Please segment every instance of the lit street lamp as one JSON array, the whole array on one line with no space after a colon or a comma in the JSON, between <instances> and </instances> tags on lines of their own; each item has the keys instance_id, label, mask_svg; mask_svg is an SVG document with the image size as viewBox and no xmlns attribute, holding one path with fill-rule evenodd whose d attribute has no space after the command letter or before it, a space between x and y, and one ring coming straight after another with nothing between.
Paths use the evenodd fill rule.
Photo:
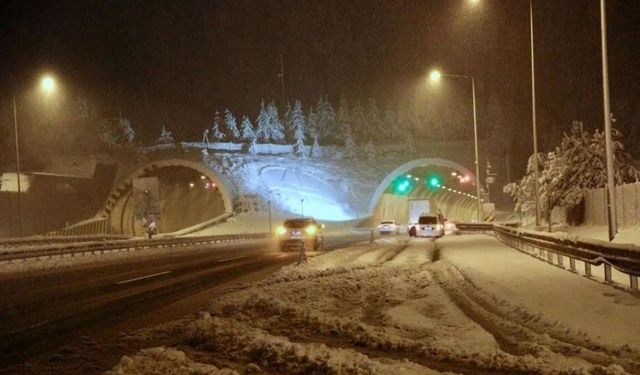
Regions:
<instances>
[{"instance_id":1,"label":"lit street lamp","mask_svg":"<svg viewBox=\"0 0 640 375\"><path fill-rule=\"evenodd\" d=\"M15 135L16 163L16 172L17 188L18 206L19 234L21 237L23 234L23 221L21 197L20 164L19 139L16 98L14 93L13 98L14 131ZM56 86L55 81L51 76L44 76L41 81L41 89L48 95L52 94L55 90Z\"/></svg>"},{"instance_id":2,"label":"lit street lamp","mask_svg":"<svg viewBox=\"0 0 640 375\"><path fill-rule=\"evenodd\" d=\"M479 166L478 145L477 120L476 109L475 81L473 77L465 75L445 74L437 70L431 71L430 77L432 82L439 82L443 76L446 77L469 79L471 80L473 110L474 143L475 159L476 186L477 202L477 222L481 221L481 199Z\"/></svg>"}]
</instances>

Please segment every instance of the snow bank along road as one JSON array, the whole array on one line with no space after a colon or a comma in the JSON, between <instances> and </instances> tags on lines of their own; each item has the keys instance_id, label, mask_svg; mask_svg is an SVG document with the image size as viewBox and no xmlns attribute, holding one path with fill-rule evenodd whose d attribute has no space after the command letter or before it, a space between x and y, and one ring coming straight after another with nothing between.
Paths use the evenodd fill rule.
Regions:
<instances>
[{"instance_id":1,"label":"snow bank along road","mask_svg":"<svg viewBox=\"0 0 640 375\"><path fill-rule=\"evenodd\" d=\"M11 273L0 269L0 365L6 365L73 341L81 333L92 332L146 313L154 309L211 287L263 269L291 263L298 254L277 252L271 239L226 244L193 246L163 251L151 249L123 257L104 255L66 259L32 260L23 264L24 269L11 268ZM353 243L368 237L363 235L327 236L328 249L340 243Z\"/></svg>"},{"instance_id":2,"label":"snow bank along road","mask_svg":"<svg viewBox=\"0 0 640 375\"><path fill-rule=\"evenodd\" d=\"M472 374L521 373L613 374L640 373L640 301L637 297L554 267L509 248L487 235L446 236L436 241L398 237L378 240L375 244L353 246L317 256L305 265L284 267L265 280L242 287L213 301L206 310L186 318L121 336L117 344L127 354L110 370L109 374L188 373L227 374L263 373L272 374L427 374L443 372Z\"/></svg>"}]
</instances>

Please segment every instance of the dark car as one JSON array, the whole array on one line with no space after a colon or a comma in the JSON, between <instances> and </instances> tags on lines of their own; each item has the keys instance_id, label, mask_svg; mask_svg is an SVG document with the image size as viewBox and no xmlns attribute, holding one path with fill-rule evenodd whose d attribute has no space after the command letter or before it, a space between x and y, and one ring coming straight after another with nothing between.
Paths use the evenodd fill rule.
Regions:
<instances>
[{"instance_id":1,"label":"dark car","mask_svg":"<svg viewBox=\"0 0 640 375\"><path fill-rule=\"evenodd\" d=\"M276 229L276 233L278 238L280 248L282 251L299 250L301 246L304 246L305 250L315 251L321 248L323 240L322 230L324 226L319 224L312 218L298 218L285 220L283 224Z\"/></svg>"}]
</instances>

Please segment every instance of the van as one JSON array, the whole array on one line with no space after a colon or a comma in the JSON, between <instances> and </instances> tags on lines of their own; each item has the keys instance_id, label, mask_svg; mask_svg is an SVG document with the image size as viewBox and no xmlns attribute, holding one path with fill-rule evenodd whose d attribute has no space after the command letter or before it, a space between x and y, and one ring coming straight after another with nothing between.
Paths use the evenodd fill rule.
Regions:
<instances>
[{"instance_id":1,"label":"van","mask_svg":"<svg viewBox=\"0 0 640 375\"><path fill-rule=\"evenodd\" d=\"M442 215L434 214L421 214L419 217L418 222L416 226L416 237L431 237L438 238L444 236L444 221Z\"/></svg>"}]
</instances>

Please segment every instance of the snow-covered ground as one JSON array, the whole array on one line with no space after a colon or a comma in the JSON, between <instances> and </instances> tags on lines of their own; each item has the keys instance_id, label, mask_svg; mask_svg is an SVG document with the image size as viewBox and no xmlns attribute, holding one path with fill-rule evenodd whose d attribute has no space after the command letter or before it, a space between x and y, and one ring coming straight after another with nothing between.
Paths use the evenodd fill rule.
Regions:
<instances>
[{"instance_id":1,"label":"snow-covered ground","mask_svg":"<svg viewBox=\"0 0 640 375\"><path fill-rule=\"evenodd\" d=\"M581 238L589 238L604 241L608 241L608 227L601 225L583 225L579 226L569 226L561 230L573 234L574 234ZM618 232L615 237L613 242L620 244L629 244L640 245L640 228L634 227L627 228L619 228Z\"/></svg>"},{"instance_id":2,"label":"snow-covered ground","mask_svg":"<svg viewBox=\"0 0 640 375\"><path fill-rule=\"evenodd\" d=\"M168 336L176 344L146 349L123 357L112 370L111 374L264 373L278 374L331 373L374 374L489 373L544 373L603 374L640 373L640 326L637 322L640 300L631 295L557 268L504 246L490 235L446 236L436 242L424 239L408 239L403 236L383 238L372 245L361 245L329 252L311 259L307 264L286 266L262 282L245 285L221 297L196 316L134 333L129 336L155 343Z\"/></svg>"}]
</instances>

